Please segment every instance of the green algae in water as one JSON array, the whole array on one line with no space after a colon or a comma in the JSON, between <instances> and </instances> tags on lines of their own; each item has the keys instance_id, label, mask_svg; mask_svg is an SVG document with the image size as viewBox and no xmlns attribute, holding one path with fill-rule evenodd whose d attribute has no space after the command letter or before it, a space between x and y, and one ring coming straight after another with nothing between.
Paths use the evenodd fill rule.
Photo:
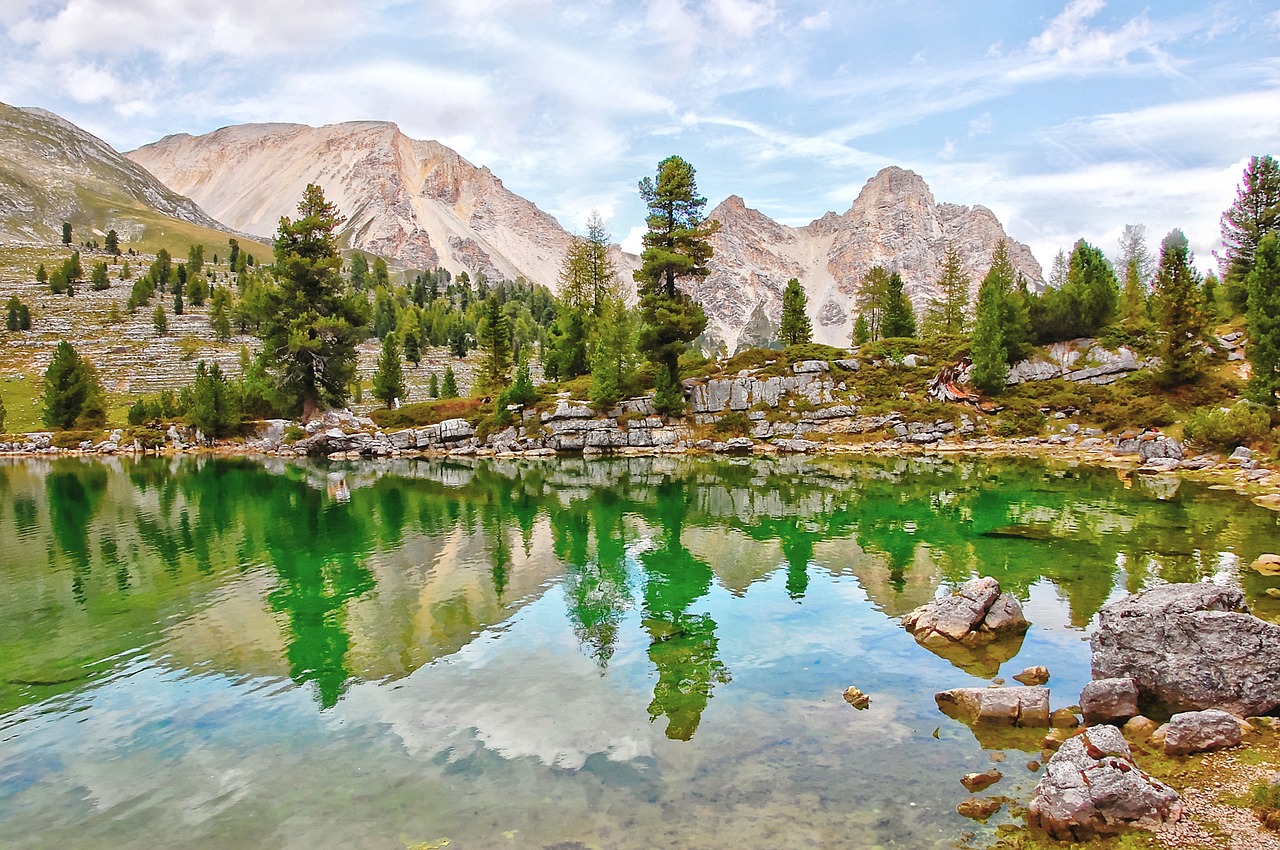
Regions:
<instances>
[{"instance_id":1,"label":"green algae in water","mask_svg":"<svg viewBox=\"0 0 1280 850\"><path fill-rule=\"evenodd\" d=\"M1054 708L1073 704L1089 674L1085 629L1105 601L1161 580L1239 581L1265 617L1278 580L1239 572L1274 540L1276 516L1237 497L1187 485L1153 489L1106 471L1018 462L913 460L634 458L304 464L200 459L15 462L0 470L0 826L13 846L400 847L450 840L449 847L603 847L948 847L968 830L991 836L1007 814L979 827L954 812L966 795L958 780L1005 754L1000 794L1025 803L1038 776L1023 767L1038 735L975 736L935 710L933 693L1049 665ZM992 575L1022 599L1033 626L1022 642L983 659L942 658L917 645L899 626L900 615L977 573ZM868 711L854 712L840 695L851 684L872 696Z\"/></svg>"}]
</instances>

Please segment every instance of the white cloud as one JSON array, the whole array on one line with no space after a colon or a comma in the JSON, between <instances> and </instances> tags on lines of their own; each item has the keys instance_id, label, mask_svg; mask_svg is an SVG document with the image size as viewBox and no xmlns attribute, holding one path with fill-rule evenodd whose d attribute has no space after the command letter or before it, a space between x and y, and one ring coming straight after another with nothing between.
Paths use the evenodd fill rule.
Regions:
<instances>
[{"instance_id":1,"label":"white cloud","mask_svg":"<svg viewBox=\"0 0 1280 850\"><path fill-rule=\"evenodd\" d=\"M643 226L632 226L621 242L621 247L623 251L633 254L640 254L643 249L642 237L647 232L647 228Z\"/></svg>"},{"instance_id":2,"label":"white cloud","mask_svg":"<svg viewBox=\"0 0 1280 850\"><path fill-rule=\"evenodd\" d=\"M970 139L983 135L988 135L992 132L993 124L992 114L988 111L972 119L968 123L968 135Z\"/></svg>"},{"instance_id":3,"label":"white cloud","mask_svg":"<svg viewBox=\"0 0 1280 850\"><path fill-rule=\"evenodd\" d=\"M1075 67L1079 73L1096 72L1099 67L1125 62L1132 53L1141 49L1155 51L1151 25L1145 16L1131 19L1118 30L1110 31L1088 27L1087 22L1105 7L1105 0L1073 0L1059 16L1055 18L1045 30L1028 43L1031 53L1052 56L1062 67Z\"/></svg>"},{"instance_id":4,"label":"white cloud","mask_svg":"<svg viewBox=\"0 0 1280 850\"><path fill-rule=\"evenodd\" d=\"M803 30L810 31L825 30L830 24L831 19L829 10L823 10L822 12L804 17L799 23L799 27Z\"/></svg>"},{"instance_id":5,"label":"white cloud","mask_svg":"<svg viewBox=\"0 0 1280 850\"><path fill-rule=\"evenodd\" d=\"M710 0L707 6L711 18L723 34L733 38L745 39L753 37L757 31L774 20L778 15L773 0L758 2L751 0Z\"/></svg>"}]
</instances>

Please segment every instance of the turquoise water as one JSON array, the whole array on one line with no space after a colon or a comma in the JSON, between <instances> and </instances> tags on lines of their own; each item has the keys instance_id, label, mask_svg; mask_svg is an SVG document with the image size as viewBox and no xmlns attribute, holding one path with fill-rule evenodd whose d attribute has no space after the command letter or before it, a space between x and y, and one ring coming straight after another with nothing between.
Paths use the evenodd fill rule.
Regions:
<instances>
[{"instance_id":1,"label":"turquoise water","mask_svg":"<svg viewBox=\"0 0 1280 850\"><path fill-rule=\"evenodd\" d=\"M0 836L5 847L402 848L500 848L935 847L991 830L956 815L961 776L1000 759L1005 778L988 792L1025 802L1038 776L1025 767L1038 736L984 739L936 711L932 694L1046 664L1055 708L1073 704L1088 675L1087 626L1105 601L1160 580L1241 582L1260 615L1280 614L1267 580L1241 568L1275 543L1276 516L1234 495L1086 468L994 461L787 459L717 461L671 458L300 465L188 458L138 461L27 460L0 465ZM977 573L993 575L1022 599L1033 626L1024 639L981 657L942 658L918 646L898 623L904 613ZM851 684L871 695L871 709L858 713L840 695Z\"/></svg>"}]
</instances>

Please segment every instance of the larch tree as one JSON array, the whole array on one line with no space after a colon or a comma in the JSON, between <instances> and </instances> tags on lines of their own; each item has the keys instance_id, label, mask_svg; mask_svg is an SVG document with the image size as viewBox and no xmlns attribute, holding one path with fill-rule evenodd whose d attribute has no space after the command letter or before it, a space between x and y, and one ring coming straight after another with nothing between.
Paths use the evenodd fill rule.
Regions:
<instances>
[{"instance_id":1,"label":"larch tree","mask_svg":"<svg viewBox=\"0 0 1280 850\"><path fill-rule=\"evenodd\" d=\"M857 303L859 310L859 315L865 318L871 342L883 337L882 326L884 308L887 302L890 274L883 266L877 265L868 270L863 278L857 294Z\"/></svg>"},{"instance_id":2,"label":"larch tree","mask_svg":"<svg viewBox=\"0 0 1280 850\"><path fill-rule=\"evenodd\" d=\"M606 302L597 326L597 336L593 354L591 393L593 403L598 408L606 408L615 405L633 389L637 363L635 323L631 312L621 299L613 299Z\"/></svg>"},{"instance_id":3,"label":"larch tree","mask_svg":"<svg viewBox=\"0 0 1280 850\"><path fill-rule=\"evenodd\" d=\"M336 230L344 220L335 205L327 202L319 185L309 184L298 206L298 219L281 218L274 245L277 284L264 293L265 303L261 329L267 364L274 369L280 398L307 421L323 408L344 404L356 370L356 348L369 317L368 300L350 289L340 273L342 262L338 253Z\"/></svg>"},{"instance_id":4,"label":"larch tree","mask_svg":"<svg viewBox=\"0 0 1280 850\"><path fill-rule=\"evenodd\" d=\"M924 321L928 336L947 336L964 334L968 328L968 312L970 301L970 280L964 269L962 259L954 244L948 243L944 256L937 285L938 297L929 307Z\"/></svg>"},{"instance_id":5,"label":"larch tree","mask_svg":"<svg viewBox=\"0 0 1280 850\"><path fill-rule=\"evenodd\" d=\"M802 286L797 278L791 278L787 284L782 296L782 312L779 330L779 337L782 343L787 346L810 343L812 339L812 327L806 311L807 305L807 298Z\"/></svg>"},{"instance_id":6,"label":"larch tree","mask_svg":"<svg viewBox=\"0 0 1280 850\"><path fill-rule=\"evenodd\" d=\"M1118 264L1121 280L1120 316L1123 321L1131 326L1145 323L1147 319L1147 299L1154 272L1154 262L1146 242L1146 227L1140 224L1125 226L1119 241L1120 253Z\"/></svg>"},{"instance_id":7,"label":"larch tree","mask_svg":"<svg viewBox=\"0 0 1280 850\"><path fill-rule=\"evenodd\" d=\"M1003 389L1009 363L1029 352L1030 323L1024 298L1016 283L1016 272L1009 257L1006 241L1001 239L993 253L990 267L979 289L971 358L973 363L972 383L984 392L997 393Z\"/></svg>"},{"instance_id":8,"label":"larch tree","mask_svg":"<svg viewBox=\"0 0 1280 850\"><path fill-rule=\"evenodd\" d=\"M1280 396L1280 236L1270 232L1260 241L1248 280L1248 298L1246 316L1248 333L1246 353L1253 369L1248 389L1253 400L1275 407Z\"/></svg>"},{"instance_id":9,"label":"larch tree","mask_svg":"<svg viewBox=\"0 0 1280 850\"><path fill-rule=\"evenodd\" d=\"M442 399L452 399L459 397L459 391L454 371L451 364L446 366L441 383L439 397Z\"/></svg>"},{"instance_id":10,"label":"larch tree","mask_svg":"<svg viewBox=\"0 0 1280 850\"><path fill-rule=\"evenodd\" d=\"M678 286L679 282L704 278L709 274L708 262L714 253L708 239L719 230L719 222L704 220L705 197L698 196L694 168L679 156L672 156L660 162L655 177L641 180L638 188L648 210L647 231L643 236L642 267L633 274L638 284L640 308L643 322L639 337L639 347L656 366L654 407L663 414L680 414L685 408L678 361L680 353L706 329L707 319L702 307Z\"/></svg>"},{"instance_id":11,"label":"larch tree","mask_svg":"<svg viewBox=\"0 0 1280 850\"><path fill-rule=\"evenodd\" d=\"M1173 229L1162 242L1155 282L1155 295L1158 307L1158 326L1161 336L1159 355L1162 361L1157 377L1164 386L1173 387L1192 382L1201 374L1203 363L1203 346L1206 334L1206 320L1202 311L1200 279L1192 264L1188 241L1181 230Z\"/></svg>"},{"instance_id":12,"label":"larch tree","mask_svg":"<svg viewBox=\"0 0 1280 850\"><path fill-rule=\"evenodd\" d=\"M1280 163L1270 155L1251 157L1245 169L1236 199L1221 218L1221 233L1224 246L1224 282L1237 309L1243 310L1247 299L1247 280L1254 263L1258 246L1265 235L1280 230Z\"/></svg>"}]
</instances>

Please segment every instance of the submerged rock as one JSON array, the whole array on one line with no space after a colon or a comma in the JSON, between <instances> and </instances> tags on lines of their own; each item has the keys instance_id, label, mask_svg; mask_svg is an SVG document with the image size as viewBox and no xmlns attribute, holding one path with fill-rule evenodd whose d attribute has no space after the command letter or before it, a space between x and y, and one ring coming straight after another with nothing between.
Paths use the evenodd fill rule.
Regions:
<instances>
[{"instance_id":1,"label":"submerged rock","mask_svg":"<svg viewBox=\"0 0 1280 850\"><path fill-rule=\"evenodd\" d=\"M999 811L1003 804L999 799L971 796L957 805L957 812L964 817L983 822Z\"/></svg>"},{"instance_id":2,"label":"submerged rock","mask_svg":"<svg viewBox=\"0 0 1280 850\"><path fill-rule=\"evenodd\" d=\"M1112 726L1097 726L1066 741L1050 759L1028 808L1028 823L1063 841L1085 841L1097 835L1114 833L1133 828L1153 829L1165 822L1177 820L1181 814L1180 798L1173 789L1144 773L1133 763L1130 749L1119 730Z\"/></svg>"},{"instance_id":3,"label":"submerged rock","mask_svg":"<svg viewBox=\"0 0 1280 850\"><path fill-rule=\"evenodd\" d=\"M1172 584L1135 594L1102 608L1092 640L1092 674L1097 679L1131 677L1136 682L1141 706L1154 705L1174 712L1217 708L1242 717L1272 713L1280 704L1280 627L1251 615L1240 590L1207 584Z\"/></svg>"},{"instance_id":4,"label":"submerged rock","mask_svg":"<svg viewBox=\"0 0 1280 850\"><path fill-rule=\"evenodd\" d=\"M984 772L967 774L961 779L961 783L971 794L979 792L989 787L1002 779L1004 775L998 770L994 768Z\"/></svg>"}]
</instances>

